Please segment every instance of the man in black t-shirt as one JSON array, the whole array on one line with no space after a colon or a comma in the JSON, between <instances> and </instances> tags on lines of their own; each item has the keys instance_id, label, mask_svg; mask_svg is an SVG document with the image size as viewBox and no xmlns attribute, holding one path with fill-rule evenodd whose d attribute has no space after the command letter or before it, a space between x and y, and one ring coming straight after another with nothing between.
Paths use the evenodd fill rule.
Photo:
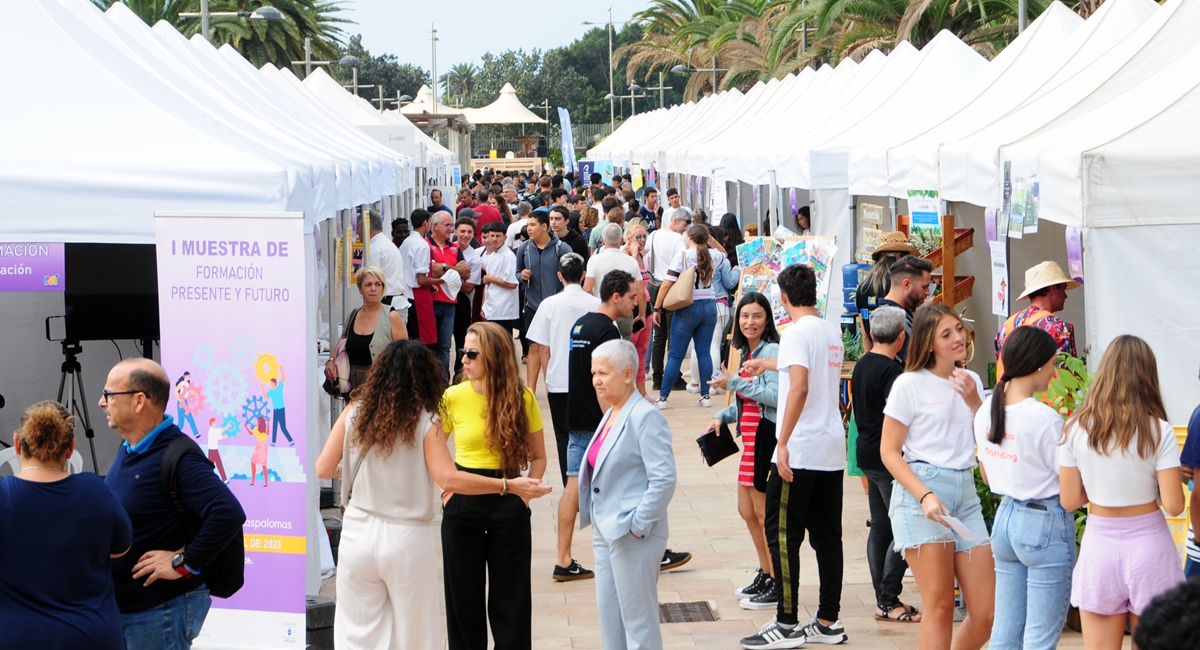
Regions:
<instances>
[{"instance_id":1,"label":"man in black t-shirt","mask_svg":"<svg viewBox=\"0 0 1200 650\"><path fill-rule=\"evenodd\" d=\"M867 559L876 597L877 615L893 620L914 620L917 612L899 601L903 577L907 566L901 554L892 549L893 536L888 512L893 478L880 459L880 446L885 407L894 381L903 373L903 368L895 357L906 342L906 312L897 306L880 306L872 312L870 321L875 346L856 363L852 376L853 413L858 431L856 450L858 467L866 474L871 522L867 543Z\"/></svg>"},{"instance_id":2,"label":"man in black t-shirt","mask_svg":"<svg viewBox=\"0 0 1200 650\"><path fill-rule=\"evenodd\" d=\"M595 573L582 567L572 558L571 547L578 508L578 476L586 449L602 419L607 405L600 405L592 383L591 357L594 350L604 342L621 338L615 320L630 317L637 300L634 278L627 272L613 271L606 275L601 285L602 303L596 311L583 315L571 326L568 377L568 415L567 482L558 510L558 558L553 573L554 581L566 581L593 578Z\"/></svg>"},{"instance_id":3,"label":"man in black t-shirt","mask_svg":"<svg viewBox=\"0 0 1200 650\"><path fill-rule=\"evenodd\" d=\"M909 255L897 260L891 268L891 287L886 296L878 301L879 307L888 306L900 308L906 313L904 332L910 337L914 312L927 298L931 281L932 263L926 259ZM907 357L908 336L905 336L896 358L902 365ZM874 313L871 317L871 335L874 339Z\"/></svg>"}]
</instances>

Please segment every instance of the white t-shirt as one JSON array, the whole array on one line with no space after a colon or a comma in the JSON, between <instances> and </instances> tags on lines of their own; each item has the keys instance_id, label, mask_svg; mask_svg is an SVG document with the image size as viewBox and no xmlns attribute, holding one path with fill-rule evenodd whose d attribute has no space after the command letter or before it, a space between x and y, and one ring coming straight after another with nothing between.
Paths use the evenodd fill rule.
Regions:
<instances>
[{"instance_id":1,"label":"white t-shirt","mask_svg":"<svg viewBox=\"0 0 1200 650\"><path fill-rule=\"evenodd\" d=\"M1160 420L1160 439L1157 449L1151 458L1143 459L1137 453L1136 437L1129 448L1110 455L1099 454L1089 449L1087 434L1076 422L1065 427L1066 442L1059 449L1059 464L1063 467L1078 467L1089 502L1106 507L1123 507L1149 503L1157 500L1159 492L1157 471L1180 467L1178 445L1170 424Z\"/></svg>"},{"instance_id":2,"label":"white t-shirt","mask_svg":"<svg viewBox=\"0 0 1200 650\"><path fill-rule=\"evenodd\" d=\"M527 340L549 347L550 356L545 379L548 393L569 393L569 368L570 334L572 326L582 316L597 309L601 303L599 299L585 291L578 284L567 284L563 291L542 301L535 313L527 332Z\"/></svg>"},{"instance_id":3,"label":"white t-shirt","mask_svg":"<svg viewBox=\"0 0 1200 650\"><path fill-rule=\"evenodd\" d=\"M482 316L489 321L515 320L520 316L518 288L507 289L497 284L489 284L484 287ZM517 284L516 261L514 253L506 247L502 246L494 253L484 253L481 258L484 270L489 275L511 284Z\"/></svg>"},{"instance_id":4,"label":"white t-shirt","mask_svg":"<svg viewBox=\"0 0 1200 650\"><path fill-rule=\"evenodd\" d=\"M209 451L218 450L220 438L226 432L226 427L220 426L210 426L208 433L207 447Z\"/></svg>"},{"instance_id":5,"label":"white t-shirt","mask_svg":"<svg viewBox=\"0 0 1200 650\"><path fill-rule=\"evenodd\" d=\"M972 468L976 465L974 432L974 415L961 396L953 388L950 380L939 377L927 369L906 372L896 379L884 410L885 416L889 416L908 427L903 448L906 462L923 461L936 467L958 470ZM982 382L977 374L969 370L965 370L976 383L980 395L983 391Z\"/></svg>"},{"instance_id":6,"label":"white t-shirt","mask_svg":"<svg viewBox=\"0 0 1200 650\"><path fill-rule=\"evenodd\" d=\"M648 237L647 244L650 266L649 270L654 278L658 281L665 280L669 266L676 254L685 249L684 236L667 228L668 221L663 221L663 228L657 229Z\"/></svg>"},{"instance_id":7,"label":"white t-shirt","mask_svg":"<svg viewBox=\"0 0 1200 650\"><path fill-rule=\"evenodd\" d=\"M839 409L839 391L844 350L840 330L837 326L816 316L804 316L781 333L777 365L779 378L777 436L781 436L790 388L790 366L801 366L808 369L808 393L803 409L788 441L789 461L790 468L823 471L835 471L845 469L847 461L846 439ZM772 463L777 460L777 449L772 455Z\"/></svg>"},{"instance_id":8,"label":"white t-shirt","mask_svg":"<svg viewBox=\"0 0 1200 650\"><path fill-rule=\"evenodd\" d=\"M428 243L422 235L414 231L403 241L399 250L404 261L404 279L410 290L406 297L412 299L411 289L417 287L417 273L429 275L431 264L431 251Z\"/></svg>"},{"instance_id":9,"label":"white t-shirt","mask_svg":"<svg viewBox=\"0 0 1200 650\"><path fill-rule=\"evenodd\" d=\"M726 259L725 255L715 249L708 249L712 260L714 276L706 285L699 280L699 274L697 270L697 279L698 285L693 290L693 300L713 300L717 297L713 288L713 283L716 279L716 273ZM681 272L687 268L695 267L697 263L697 253L695 248L686 248L675 255L669 266L669 274L665 279L675 280Z\"/></svg>"},{"instance_id":10,"label":"white t-shirt","mask_svg":"<svg viewBox=\"0 0 1200 650\"><path fill-rule=\"evenodd\" d=\"M586 278L594 278L593 288L591 293L598 298L603 299L600 293L600 287L604 277L612 270L622 270L632 275L635 281L641 281L640 267L635 259L619 249L604 248L598 253L590 257L587 262L586 273Z\"/></svg>"},{"instance_id":11,"label":"white t-shirt","mask_svg":"<svg viewBox=\"0 0 1200 650\"><path fill-rule=\"evenodd\" d=\"M988 397L975 415L974 429L979 461L985 471L992 492L1020 500L1043 499L1058 495L1060 491L1059 476L1058 449L1063 423L1062 417L1048 406L1030 397L1005 409L1005 437L1000 446L990 442L992 397Z\"/></svg>"},{"instance_id":12,"label":"white t-shirt","mask_svg":"<svg viewBox=\"0 0 1200 650\"><path fill-rule=\"evenodd\" d=\"M516 238L528 222L528 218L523 218L510 224L506 232L506 245L510 250L515 249L517 245Z\"/></svg>"},{"instance_id":13,"label":"white t-shirt","mask_svg":"<svg viewBox=\"0 0 1200 650\"><path fill-rule=\"evenodd\" d=\"M369 264L380 268L385 276L386 286L386 295L410 298L411 294L404 276L404 263L402 255L391 239L381 232L371 237L369 244Z\"/></svg>"},{"instance_id":14,"label":"white t-shirt","mask_svg":"<svg viewBox=\"0 0 1200 650\"><path fill-rule=\"evenodd\" d=\"M466 248L460 249L464 259L468 264L469 270L469 275L465 282L478 286L480 284L482 276L482 264L481 253L486 249L480 248L478 249L467 246Z\"/></svg>"}]
</instances>

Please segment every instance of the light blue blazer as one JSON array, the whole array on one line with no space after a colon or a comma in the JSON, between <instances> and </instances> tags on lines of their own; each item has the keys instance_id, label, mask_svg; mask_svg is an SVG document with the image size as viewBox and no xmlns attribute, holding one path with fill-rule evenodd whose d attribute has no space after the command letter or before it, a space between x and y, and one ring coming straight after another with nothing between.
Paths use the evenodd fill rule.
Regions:
<instances>
[{"instance_id":1,"label":"light blue blazer","mask_svg":"<svg viewBox=\"0 0 1200 650\"><path fill-rule=\"evenodd\" d=\"M589 465L585 455L579 478L580 529L593 524L604 539L611 541L632 533L641 538L652 535L666 539L669 535L667 509L676 487L676 474L671 431L664 416L649 402L634 392L617 418L599 451L595 469ZM598 434L612 415L611 408L606 414L588 446L596 444Z\"/></svg>"}]
</instances>

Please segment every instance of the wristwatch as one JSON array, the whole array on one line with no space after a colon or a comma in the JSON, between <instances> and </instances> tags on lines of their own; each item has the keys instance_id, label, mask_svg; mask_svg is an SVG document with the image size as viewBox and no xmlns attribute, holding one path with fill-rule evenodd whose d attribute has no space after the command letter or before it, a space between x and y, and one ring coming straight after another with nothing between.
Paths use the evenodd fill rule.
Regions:
<instances>
[{"instance_id":1,"label":"wristwatch","mask_svg":"<svg viewBox=\"0 0 1200 650\"><path fill-rule=\"evenodd\" d=\"M186 578L198 574L198 572L193 572L185 563L185 558L183 553L177 553L172 557L171 566L180 576Z\"/></svg>"}]
</instances>

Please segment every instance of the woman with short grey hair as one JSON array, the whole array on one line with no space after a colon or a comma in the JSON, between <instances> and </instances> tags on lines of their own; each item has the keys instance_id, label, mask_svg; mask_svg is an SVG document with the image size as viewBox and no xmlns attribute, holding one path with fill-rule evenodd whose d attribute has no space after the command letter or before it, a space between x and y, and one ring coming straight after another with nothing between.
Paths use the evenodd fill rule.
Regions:
<instances>
[{"instance_id":1,"label":"woman with short grey hair","mask_svg":"<svg viewBox=\"0 0 1200 650\"><path fill-rule=\"evenodd\" d=\"M638 356L634 345L624 340L611 340L598 346L592 356L593 385L600 401L611 405L588 446L579 474L580 527L593 526L597 602L602 644L606 648L634 647L655 650L663 647L658 610L657 581L668 535L667 509L675 488L676 478L671 431L664 416L636 392L634 385Z\"/></svg>"}]
</instances>

